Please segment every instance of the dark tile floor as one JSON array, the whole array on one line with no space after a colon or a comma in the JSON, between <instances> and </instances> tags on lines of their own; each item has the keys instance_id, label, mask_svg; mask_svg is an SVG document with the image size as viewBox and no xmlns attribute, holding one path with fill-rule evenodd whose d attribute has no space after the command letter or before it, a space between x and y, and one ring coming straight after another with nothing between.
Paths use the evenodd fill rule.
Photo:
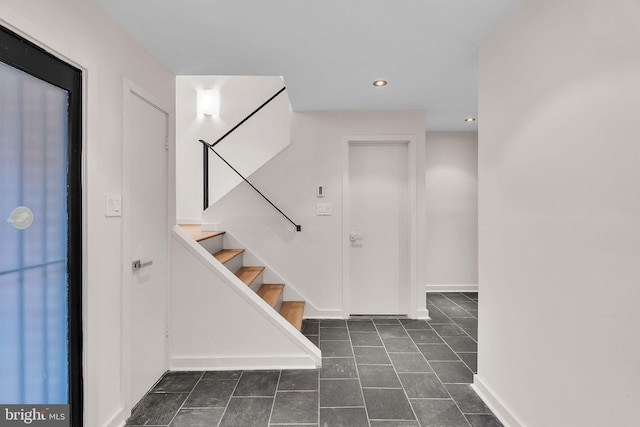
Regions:
<instances>
[{"instance_id":1,"label":"dark tile floor","mask_svg":"<svg viewBox=\"0 0 640 427\"><path fill-rule=\"evenodd\" d=\"M167 373L139 403L126 426L217 427L287 426L346 427L460 427L503 426L470 387L477 362L477 293L429 293L428 306L432 321L387 317L358 317L347 320L304 320L303 333L322 349L324 366L319 370L173 372Z\"/></svg>"}]
</instances>

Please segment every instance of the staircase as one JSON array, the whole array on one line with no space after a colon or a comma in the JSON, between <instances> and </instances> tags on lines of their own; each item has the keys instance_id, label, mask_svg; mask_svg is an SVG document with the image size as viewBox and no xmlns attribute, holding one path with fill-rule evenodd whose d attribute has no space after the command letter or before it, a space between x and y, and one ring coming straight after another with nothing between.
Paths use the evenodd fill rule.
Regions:
<instances>
[{"instance_id":1,"label":"staircase","mask_svg":"<svg viewBox=\"0 0 640 427\"><path fill-rule=\"evenodd\" d=\"M224 232L203 232L200 225L190 225L179 225L186 232L215 258L238 277L244 284L250 288L271 307L275 310L299 331L301 331L305 301L283 301L284 284L271 284L263 283L264 266L244 266L244 248L224 248Z\"/></svg>"}]
</instances>

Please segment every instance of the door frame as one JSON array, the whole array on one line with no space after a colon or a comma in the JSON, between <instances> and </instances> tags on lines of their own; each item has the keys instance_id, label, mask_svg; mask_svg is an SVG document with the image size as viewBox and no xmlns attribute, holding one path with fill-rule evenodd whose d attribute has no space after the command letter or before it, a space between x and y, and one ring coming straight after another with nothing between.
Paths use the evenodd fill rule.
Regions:
<instances>
[{"instance_id":1,"label":"door frame","mask_svg":"<svg viewBox=\"0 0 640 427\"><path fill-rule=\"evenodd\" d=\"M344 136L343 141L343 185L342 248L343 261L342 274L342 308L344 317L348 317L350 313L350 246L349 233L351 216L349 174L349 149L351 145L366 144L404 144L408 145L407 156L408 190L408 249L409 257L408 261L409 269L408 275L409 279L406 304L408 316L414 318L418 316L419 309L418 286L418 268L417 264L418 240L418 224L417 215L418 211L417 178L417 135L377 135L362 135Z\"/></svg>"},{"instance_id":2,"label":"door frame","mask_svg":"<svg viewBox=\"0 0 640 427\"><path fill-rule=\"evenodd\" d=\"M130 140L127 130L128 115L131 109L131 96L135 96L166 115L167 119L165 134L165 150L167 150L166 161L166 170L167 174L165 186L167 190L166 223L167 227L165 231L167 240L167 260L170 260L170 230L175 220L171 217L172 213L171 205L172 195L170 184L172 158L169 154L171 122L171 110L167 103L148 92L125 77L123 77L122 158L122 226L121 230L122 252L122 277L121 284L122 346L122 365L121 380L123 395L123 408L126 420L136 403L132 401L131 351L132 347L131 342L131 285L133 274L131 267L133 250L129 232L131 225L131 218L127 211L128 207L131 206L131 176L130 171L132 166L137 160L132 158ZM165 308L165 333L166 345L164 351L164 368L168 370L169 360L168 328L170 285L170 265L167 264L167 304Z\"/></svg>"}]
</instances>

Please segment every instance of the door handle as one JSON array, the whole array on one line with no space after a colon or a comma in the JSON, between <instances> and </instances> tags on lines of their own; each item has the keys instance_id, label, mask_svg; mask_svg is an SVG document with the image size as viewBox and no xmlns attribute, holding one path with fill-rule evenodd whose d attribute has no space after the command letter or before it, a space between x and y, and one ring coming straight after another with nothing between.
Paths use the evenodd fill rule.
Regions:
<instances>
[{"instance_id":1,"label":"door handle","mask_svg":"<svg viewBox=\"0 0 640 427\"><path fill-rule=\"evenodd\" d=\"M139 259L137 260L132 261L132 267L133 271L136 271L141 269L142 268L147 267L153 264L153 260L150 260L143 263Z\"/></svg>"},{"instance_id":2,"label":"door handle","mask_svg":"<svg viewBox=\"0 0 640 427\"><path fill-rule=\"evenodd\" d=\"M351 233L350 236L350 240L351 242L355 242L359 240L361 240L364 238L359 234L355 233Z\"/></svg>"}]
</instances>

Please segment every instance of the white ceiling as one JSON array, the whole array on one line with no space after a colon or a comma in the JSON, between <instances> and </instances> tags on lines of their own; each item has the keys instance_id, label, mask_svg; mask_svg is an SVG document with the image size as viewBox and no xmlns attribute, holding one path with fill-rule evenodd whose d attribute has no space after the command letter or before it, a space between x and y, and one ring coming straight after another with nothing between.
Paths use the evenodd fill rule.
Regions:
<instances>
[{"instance_id":1,"label":"white ceiling","mask_svg":"<svg viewBox=\"0 0 640 427\"><path fill-rule=\"evenodd\" d=\"M482 43L524 0L91 0L109 14L154 55L178 75L283 75L293 108L297 111L336 110L424 109L426 116L427 130L476 130L478 125L464 123L463 118L477 115L477 50ZM371 83L376 79L389 80L387 87L374 88Z\"/></svg>"}]
</instances>

